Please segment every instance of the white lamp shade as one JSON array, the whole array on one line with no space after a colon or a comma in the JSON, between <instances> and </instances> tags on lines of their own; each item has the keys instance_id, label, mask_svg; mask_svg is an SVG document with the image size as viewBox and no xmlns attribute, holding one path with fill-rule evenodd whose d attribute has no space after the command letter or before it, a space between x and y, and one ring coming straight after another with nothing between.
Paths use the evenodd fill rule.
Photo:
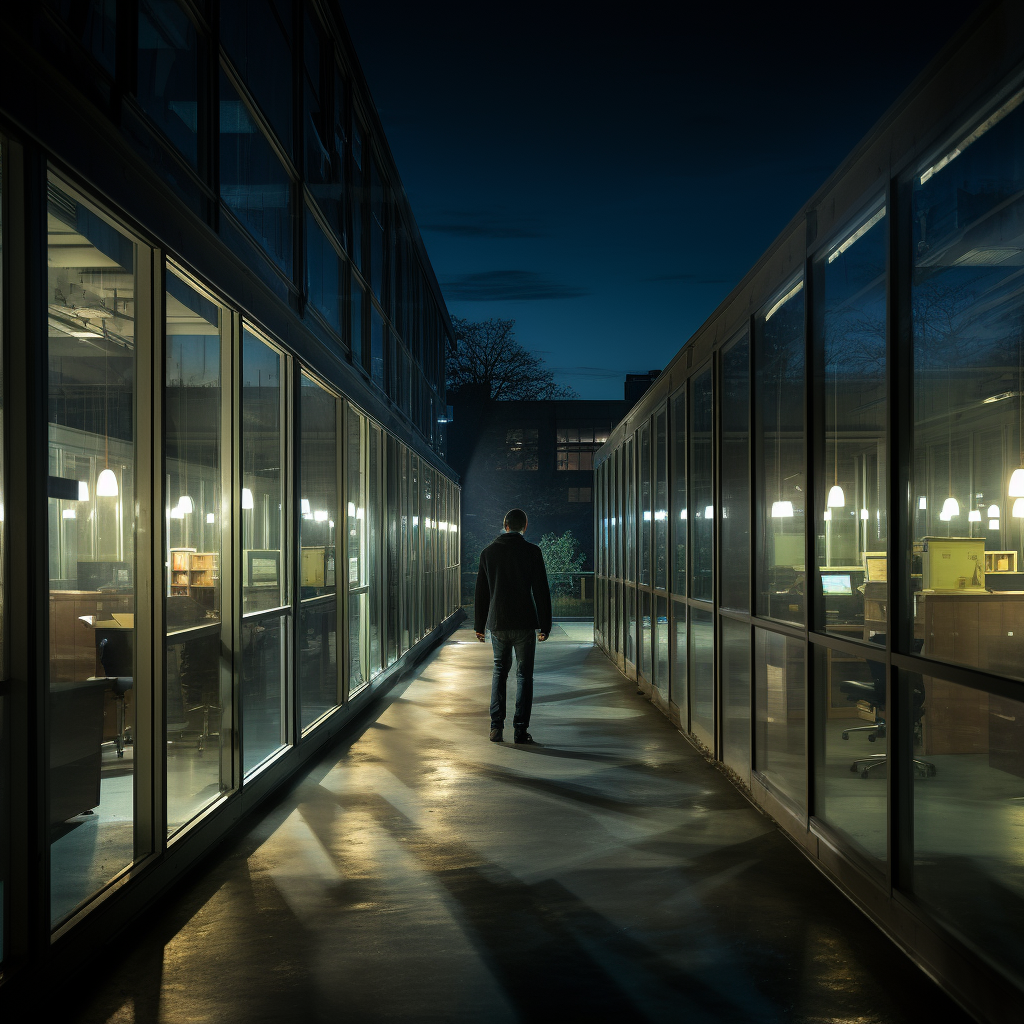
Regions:
<instances>
[{"instance_id":1,"label":"white lamp shade","mask_svg":"<svg viewBox=\"0 0 1024 1024\"><path fill-rule=\"evenodd\" d=\"M1024 466L1013 471L1008 486L1008 495L1011 497L1024 497Z\"/></svg>"},{"instance_id":2,"label":"white lamp shade","mask_svg":"<svg viewBox=\"0 0 1024 1024\"><path fill-rule=\"evenodd\" d=\"M774 501L772 507L771 516L774 518L784 518L793 517L794 513L792 501Z\"/></svg>"},{"instance_id":3,"label":"white lamp shade","mask_svg":"<svg viewBox=\"0 0 1024 1024\"><path fill-rule=\"evenodd\" d=\"M209 524L213 524L215 521L215 514L211 512L206 514L206 522Z\"/></svg>"},{"instance_id":4,"label":"white lamp shade","mask_svg":"<svg viewBox=\"0 0 1024 1024\"><path fill-rule=\"evenodd\" d=\"M927 498L922 495L919 499L918 509L923 510L927 510Z\"/></svg>"},{"instance_id":5,"label":"white lamp shade","mask_svg":"<svg viewBox=\"0 0 1024 1024\"><path fill-rule=\"evenodd\" d=\"M324 522L328 520L328 515L327 511L323 510L318 510L314 512L314 520L317 522Z\"/></svg>"},{"instance_id":6,"label":"white lamp shade","mask_svg":"<svg viewBox=\"0 0 1024 1024\"><path fill-rule=\"evenodd\" d=\"M302 498L300 503L301 507L301 512L303 515L307 515L310 513L311 509L309 500L305 498Z\"/></svg>"},{"instance_id":7,"label":"white lamp shade","mask_svg":"<svg viewBox=\"0 0 1024 1024\"><path fill-rule=\"evenodd\" d=\"M189 495L183 494L179 499L177 506L183 514L191 514L194 510L194 505L193 501Z\"/></svg>"},{"instance_id":8,"label":"white lamp shade","mask_svg":"<svg viewBox=\"0 0 1024 1024\"><path fill-rule=\"evenodd\" d=\"M1000 510L998 506L992 503L988 508L987 513L988 518L999 518L1000 514Z\"/></svg>"},{"instance_id":9,"label":"white lamp shade","mask_svg":"<svg viewBox=\"0 0 1024 1024\"><path fill-rule=\"evenodd\" d=\"M827 522L832 520L832 513L831 509L826 509L824 513L824 520Z\"/></svg>"},{"instance_id":10,"label":"white lamp shade","mask_svg":"<svg viewBox=\"0 0 1024 1024\"><path fill-rule=\"evenodd\" d=\"M845 507L845 495L842 487L837 484L830 489L827 500L827 508L841 508Z\"/></svg>"},{"instance_id":11,"label":"white lamp shade","mask_svg":"<svg viewBox=\"0 0 1024 1024\"><path fill-rule=\"evenodd\" d=\"M860 518L863 520L867 520L871 517L868 509L862 508L860 511Z\"/></svg>"},{"instance_id":12,"label":"white lamp shade","mask_svg":"<svg viewBox=\"0 0 1024 1024\"><path fill-rule=\"evenodd\" d=\"M998 530L1000 525L999 519L990 519L988 523L988 530Z\"/></svg>"},{"instance_id":13,"label":"white lamp shade","mask_svg":"<svg viewBox=\"0 0 1024 1024\"><path fill-rule=\"evenodd\" d=\"M111 497L116 497L119 492L117 479L113 471L106 467L99 475L96 486L96 493L98 496Z\"/></svg>"},{"instance_id":14,"label":"white lamp shade","mask_svg":"<svg viewBox=\"0 0 1024 1024\"><path fill-rule=\"evenodd\" d=\"M79 481L78 496L78 501L90 501L88 483L84 481Z\"/></svg>"},{"instance_id":15,"label":"white lamp shade","mask_svg":"<svg viewBox=\"0 0 1024 1024\"><path fill-rule=\"evenodd\" d=\"M976 509L969 512L968 520L971 522L981 522L981 511Z\"/></svg>"},{"instance_id":16,"label":"white lamp shade","mask_svg":"<svg viewBox=\"0 0 1024 1024\"><path fill-rule=\"evenodd\" d=\"M945 499L942 509L942 515L947 517L947 522L948 519L959 515L960 511L958 502L955 498L950 496Z\"/></svg>"},{"instance_id":17,"label":"white lamp shade","mask_svg":"<svg viewBox=\"0 0 1024 1024\"><path fill-rule=\"evenodd\" d=\"M184 512L178 507L174 507L170 512L170 519L183 520L184 518Z\"/></svg>"},{"instance_id":18,"label":"white lamp shade","mask_svg":"<svg viewBox=\"0 0 1024 1024\"><path fill-rule=\"evenodd\" d=\"M1011 515L1016 518L1024 518L1024 498L1017 498L1014 503Z\"/></svg>"},{"instance_id":19,"label":"white lamp shade","mask_svg":"<svg viewBox=\"0 0 1024 1024\"><path fill-rule=\"evenodd\" d=\"M939 520L944 522L948 522L951 520L952 516L944 512L939 514Z\"/></svg>"},{"instance_id":20,"label":"white lamp shade","mask_svg":"<svg viewBox=\"0 0 1024 1024\"><path fill-rule=\"evenodd\" d=\"M242 489L242 509L253 509L254 507L253 495L251 489L244 487Z\"/></svg>"}]
</instances>

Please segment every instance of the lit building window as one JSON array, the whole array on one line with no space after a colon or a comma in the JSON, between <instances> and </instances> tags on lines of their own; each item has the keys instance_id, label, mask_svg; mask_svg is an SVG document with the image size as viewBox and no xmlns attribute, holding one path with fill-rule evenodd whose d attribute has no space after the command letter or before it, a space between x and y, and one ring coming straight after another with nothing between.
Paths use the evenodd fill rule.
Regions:
<instances>
[{"instance_id":1,"label":"lit building window","mask_svg":"<svg viewBox=\"0 0 1024 1024\"><path fill-rule=\"evenodd\" d=\"M559 425L556 434L556 469L572 471L593 471L593 455L607 440L609 435L609 426L577 425Z\"/></svg>"}]
</instances>

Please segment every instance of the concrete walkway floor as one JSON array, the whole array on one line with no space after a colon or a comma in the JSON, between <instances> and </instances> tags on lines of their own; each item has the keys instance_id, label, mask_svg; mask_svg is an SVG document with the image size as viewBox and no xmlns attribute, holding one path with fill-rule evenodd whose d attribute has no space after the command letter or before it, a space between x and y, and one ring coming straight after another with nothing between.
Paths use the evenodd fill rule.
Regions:
<instances>
[{"instance_id":1,"label":"concrete walkway floor","mask_svg":"<svg viewBox=\"0 0 1024 1024\"><path fill-rule=\"evenodd\" d=\"M533 748L491 744L487 739L490 649L463 628L379 703L350 735L211 862L147 915L64 1004L68 1020L125 1024L320 1022L682 1021L687 1022L959 1022L968 1019L712 767L708 765L588 641L587 627L568 623L538 650Z\"/></svg>"}]
</instances>

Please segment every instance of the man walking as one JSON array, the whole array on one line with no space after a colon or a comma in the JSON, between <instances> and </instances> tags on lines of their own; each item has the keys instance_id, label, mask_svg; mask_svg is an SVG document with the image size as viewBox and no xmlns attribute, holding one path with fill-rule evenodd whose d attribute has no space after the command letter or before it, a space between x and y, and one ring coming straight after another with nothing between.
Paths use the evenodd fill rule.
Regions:
<instances>
[{"instance_id":1,"label":"man walking","mask_svg":"<svg viewBox=\"0 0 1024 1024\"><path fill-rule=\"evenodd\" d=\"M490 741L501 742L506 709L506 687L514 649L517 665L517 691L513 723L515 744L526 744L534 742L528 731L533 699L533 671L537 638L543 642L550 633L552 617L550 596L543 556L539 547L526 541L523 535L529 520L522 509L511 509L504 518L504 532L481 553L476 589L474 629L480 642L485 641L485 629L490 629L494 659L490 711Z\"/></svg>"}]
</instances>

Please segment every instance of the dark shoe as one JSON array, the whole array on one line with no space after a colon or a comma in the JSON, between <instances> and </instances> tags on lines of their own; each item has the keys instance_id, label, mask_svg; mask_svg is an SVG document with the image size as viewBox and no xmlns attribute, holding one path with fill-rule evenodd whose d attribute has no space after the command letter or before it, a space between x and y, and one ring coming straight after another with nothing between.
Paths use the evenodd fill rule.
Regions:
<instances>
[{"instance_id":1,"label":"dark shoe","mask_svg":"<svg viewBox=\"0 0 1024 1024\"><path fill-rule=\"evenodd\" d=\"M502 742L503 737L502 734L502 730L499 726L491 729L489 736L490 741L495 742Z\"/></svg>"},{"instance_id":2,"label":"dark shoe","mask_svg":"<svg viewBox=\"0 0 1024 1024\"><path fill-rule=\"evenodd\" d=\"M514 740L514 744L532 744L535 742L532 736L527 731L520 731L515 733Z\"/></svg>"}]
</instances>

